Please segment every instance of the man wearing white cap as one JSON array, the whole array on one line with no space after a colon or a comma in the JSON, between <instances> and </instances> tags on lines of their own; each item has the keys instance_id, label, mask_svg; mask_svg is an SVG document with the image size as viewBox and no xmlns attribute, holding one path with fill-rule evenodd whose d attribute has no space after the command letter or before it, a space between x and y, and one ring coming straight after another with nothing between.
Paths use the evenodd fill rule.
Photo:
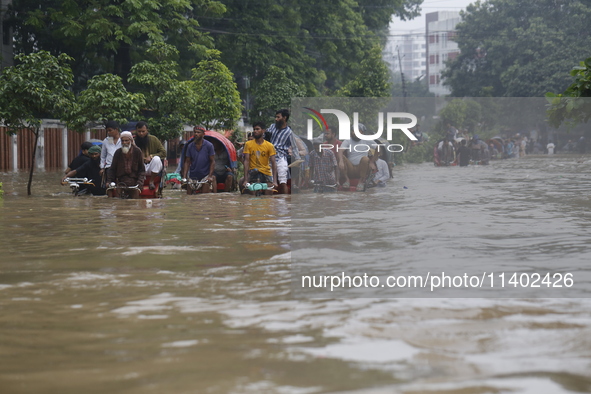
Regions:
<instances>
[{"instance_id":1,"label":"man wearing white cap","mask_svg":"<svg viewBox=\"0 0 591 394\"><path fill-rule=\"evenodd\" d=\"M131 192L131 198L139 198L140 191L143 187L145 176L145 168L143 154L141 150L134 144L131 132L126 131L121 133L121 148L116 151L113 156L112 162L107 174L107 184L114 182L117 184L123 184L129 187L138 186L138 189ZM109 196L113 198L113 191L109 190Z\"/></svg>"}]
</instances>

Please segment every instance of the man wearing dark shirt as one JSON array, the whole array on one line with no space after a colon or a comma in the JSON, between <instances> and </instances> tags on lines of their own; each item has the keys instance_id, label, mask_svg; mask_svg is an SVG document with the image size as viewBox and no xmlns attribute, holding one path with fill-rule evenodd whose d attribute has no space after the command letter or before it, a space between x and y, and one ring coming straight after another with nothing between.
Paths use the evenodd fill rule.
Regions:
<instances>
[{"instance_id":1,"label":"man wearing dark shirt","mask_svg":"<svg viewBox=\"0 0 591 394\"><path fill-rule=\"evenodd\" d=\"M90 160L88 150L94 145L90 142L86 141L81 144L81 152L78 156L74 158L65 171L65 173L67 173L82 166L85 163Z\"/></svg>"},{"instance_id":2,"label":"man wearing dark shirt","mask_svg":"<svg viewBox=\"0 0 591 394\"><path fill-rule=\"evenodd\" d=\"M212 143L204 139L205 131L204 127L196 126L194 129L195 136L193 142L189 143L186 150L181 177L201 181L206 178L207 182L202 187L202 193L207 193L215 191L213 188L215 164L215 151ZM188 193L192 192L188 188Z\"/></svg>"},{"instance_id":3,"label":"man wearing dark shirt","mask_svg":"<svg viewBox=\"0 0 591 394\"><path fill-rule=\"evenodd\" d=\"M466 145L466 141L464 138L461 142L461 145L458 150L459 161L459 165L462 166L467 166L469 165L470 157L470 150Z\"/></svg>"},{"instance_id":4,"label":"man wearing dark shirt","mask_svg":"<svg viewBox=\"0 0 591 394\"><path fill-rule=\"evenodd\" d=\"M149 188L151 190L156 188L153 181L163 169L163 163L166 157L166 151L160 140L156 137L149 134L147 122L141 121L136 124L135 135L135 145L143 151L146 176L148 178Z\"/></svg>"},{"instance_id":5,"label":"man wearing dark shirt","mask_svg":"<svg viewBox=\"0 0 591 394\"><path fill-rule=\"evenodd\" d=\"M100 158L101 148L98 146L91 146L88 150L89 156L89 160L84 163L75 169L68 172L62 180L63 185L65 178L70 178L75 176L79 178L87 178L91 184L80 185L80 191L84 190L93 195L106 195L106 189L100 186L102 177L100 173Z\"/></svg>"},{"instance_id":6,"label":"man wearing dark shirt","mask_svg":"<svg viewBox=\"0 0 591 394\"><path fill-rule=\"evenodd\" d=\"M139 198L141 188L143 187L145 176L145 168L142 151L134 144L131 132L126 131L120 134L121 144L121 148L114 152L112 164L107 173L107 184L114 183L118 185L122 184L128 187L138 186L137 190L131 190L130 194L131 198ZM116 195L111 191L108 193L111 198Z\"/></svg>"}]
</instances>

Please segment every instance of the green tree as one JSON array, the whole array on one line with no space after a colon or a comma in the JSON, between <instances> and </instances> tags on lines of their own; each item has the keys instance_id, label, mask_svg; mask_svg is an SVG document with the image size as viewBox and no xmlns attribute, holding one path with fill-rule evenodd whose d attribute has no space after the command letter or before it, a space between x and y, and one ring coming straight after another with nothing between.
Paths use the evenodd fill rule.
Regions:
<instances>
[{"instance_id":1,"label":"green tree","mask_svg":"<svg viewBox=\"0 0 591 394\"><path fill-rule=\"evenodd\" d=\"M160 42L156 42L148 49L147 53L151 60L145 60L132 67L129 78L130 83L134 84L145 97L146 106L142 114L150 126L150 132L162 140L176 138L182 130L188 116L198 104L193 86L190 81L180 81L179 76L177 58L179 53L177 49L170 45Z\"/></svg>"},{"instance_id":2,"label":"green tree","mask_svg":"<svg viewBox=\"0 0 591 394\"><path fill-rule=\"evenodd\" d=\"M275 111L284 108L290 108L292 97L304 97L305 93L304 89L299 86L291 79L290 79L285 71L275 66L271 66L268 71L265 78L256 86L253 92L254 98L254 105L250 115L251 124L261 121L267 124L274 122Z\"/></svg>"},{"instance_id":3,"label":"green tree","mask_svg":"<svg viewBox=\"0 0 591 394\"><path fill-rule=\"evenodd\" d=\"M445 127L448 124L455 127L461 127L466 119L467 111L467 105L465 100L459 99L454 99L447 104L439 113L439 117L443 126Z\"/></svg>"},{"instance_id":4,"label":"green tree","mask_svg":"<svg viewBox=\"0 0 591 394\"><path fill-rule=\"evenodd\" d=\"M413 81L405 81L406 95L408 97L435 97L435 93L429 92L427 82L419 77ZM402 83L401 82L392 84L391 95L393 97L403 97L403 93Z\"/></svg>"},{"instance_id":5,"label":"green tree","mask_svg":"<svg viewBox=\"0 0 591 394\"><path fill-rule=\"evenodd\" d=\"M265 0L254 2L245 2L241 0L226 0L227 12L222 17L200 20L201 25L212 33L215 38L216 48L222 51L221 61L228 66L239 79L247 77L254 87L265 78L269 66L277 66L284 70L298 86L304 86L308 97L329 94L339 89L355 76L361 62L369 53L372 47L381 43L379 34L386 30L393 14L406 18L418 15L420 0L386 0L354 2L347 0L328 1L296 0L288 2Z\"/></svg>"},{"instance_id":6,"label":"green tree","mask_svg":"<svg viewBox=\"0 0 591 394\"><path fill-rule=\"evenodd\" d=\"M203 54L206 48L212 46L212 39L200 29L197 17L219 15L226 10L221 2L210 0L123 0L119 1L103 0L43 0L13 0L10 9L10 22L15 34L17 52L30 53L38 49L47 50L54 54L67 53L77 59L74 68L78 86L83 86L86 79L96 74L107 72L115 73L125 80L133 64L144 57L144 51L152 42L164 41L173 45L181 52L187 76L191 67L195 64L199 55Z\"/></svg>"},{"instance_id":7,"label":"green tree","mask_svg":"<svg viewBox=\"0 0 591 394\"><path fill-rule=\"evenodd\" d=\"M362 60L360 68L356 78L347 83L344 87L337 92L337 96L348 97L391 97L391 91L390 74L386 64L382 59L382 52L380 46L374 46L366 58Z\"/></svg>"},{"instance_id":8,"label":"green tree","mask_svg":"<svg viewBox=\"0 0 591 394\"><path fill-rule=\"evenodd\" d=\"M81 92L77 98L76 107L72 114L70 122L70 127L78 130L82 130L90 123L98 123L102 124L109 120L115 120L120 124L124 124L133 119L137 119L141 108L146 103L142 94L134 94L127 91L120 77L112 74L103 74L95 76L88 81L88 88Z\"/></svg>"},{"instance_id":9,"label":"green tree","mask_svg":"<svg viewBox=\"0 0 591 394\"><path fill-rule=\"evenodd\" d=\"M387 28L393 15L398 17L403 20L408 20L420 15L420 6L424 0L358 0L357 2L360 14L362 15L365 24L371 31L379 31Z\"/></svg>"},{"instance_id":10,"label":"green tree","mask_svg":"<svg viewBox=\"0 0 591 394\"><path fill-rule=\"evenodd\" d=\"M549 122L553 127L558 128L564 121L570 126L588 122L591 117L591 56L570 71L570 75L575 78L571 85L561 94L551 93L546 94L550 107L547 112Z\"/></svg>"},{"instance_id":11,"label":"green tree","mask_svg":"<svg viewBox=\"0 0 591 394\"><path fill-rule=\"evenodd\" d=\"M45 51L28 55L16 55L15 60L17 65L5 69L0 76L0 119L2 119L10 134L16 134L25 130L31 131L35 136L33 153L31 159L31 165L27 187L27 194L31 196L31 188L35 164L37 145L43 117L62 118L72 110L74 97L70 90L73 80L73 74L68 62L72 60L66 53L56 57Z\"/></svg>"},{"instance_id":12,"label":"green tree","mask_svg":"<svg viewBox=\"0 0 591 394\"><path fill-rule=\"evenodd\" d=\"M552 0L490 0L469 5L462 15L463 21L457 25L457 40L461 54L448 64L443 74L445 84L451 87L452 95L458 97L473 96L541 97L548 91L562 91L568 84L568 68L582 55L591 57L591 49L588 44L591 33L591 8L589 2L585 0L560 1Z\"/></svg>"},{"instance_id":13,"label":"green tree","mask_svg":"<svg viewBox=\"0 0 591 394\"><path fill-rule=\"evenodd\" d=\"M205 59L198 63L197 67L193 71L192 85L194 90L194 94L197 98L197 104L192 110L188 120L195 124L202 124L211 129L231 129L235 128L242 112L242 105L239 93L233 75L227 67L219 60L220 52L216 50L208 50Z\"/></svg>"}]
</instances>

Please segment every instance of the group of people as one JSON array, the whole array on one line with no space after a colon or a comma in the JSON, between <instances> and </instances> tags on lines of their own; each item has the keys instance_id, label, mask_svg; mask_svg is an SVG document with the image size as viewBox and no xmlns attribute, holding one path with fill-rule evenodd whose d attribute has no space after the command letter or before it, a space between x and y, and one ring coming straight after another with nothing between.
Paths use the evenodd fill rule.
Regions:
<instances>
[{"instance_id":1,"label":"group of people","mask_svg":"<svg viewBox=\"0 0 591 394\"><path fill-rule=\"evenodd\" d=\"M337 138L334 130L329 125L322 137L313 140L314 149L310 156L310 177L316 191L334 191L339 186L344 190L349 190L351 186L351 180L355 179L357 183L355 190L364 191L366 187L385 186L390 176L390 172L387 162L381 158L385 152L385 148L370 141L360 139L356 133L352 133L351 139L342 141ZM358 124L359 133L367 134L367 128L362 124Z\"/></svg>"},{"instance_id":2,"label":"group of people","mask_svg":"<svg viewBox=\"0 0 591 394\"><path fill-rule=\"evenodd\" d=\"M384 186L390 177L389 165L381 157L385 147L370 147L353 132L351 140L339 141L333 129L327 128L322 135L313 141L314 148L310 153L301 140L297 138L288 124L290 113L286 108L276 111L274 123L268 128L260 122L253 125L253 130L238 155L244 165L244 177L236 180L236 169L231 165L226 148L217 139L207 140L205 127L197 126L193 127L194 137L183 146L181 158L177 171L188 185L197 185L202 193L217 192L217 183L223 183L226 191L233 190L233 184L238 183L240 191L249 192L250 184L265 184L268 195L274 192L289 194L288 180L301 162L309 164L309 178L316 191L325 190L335 190L340 186L346 190L350 190L352 178L358 182L355 190L362 191L367 187ZM115 196L117 188L127 188L131 198L139 198L145 180L150 190L156 189L155 180L163 169L166 152L160 140L149 133L148 123L139 121L133 130L121 132L120 126L115 121L107 121L106 126L107 135L101 146L86 142L81 145L81 154L71 162L61 183L67 178L86 178L90 181L83 186L89 194ZM368 133L361 123L358 128L361 133ZM187 186L188 193L192 195L196 188Z\"/></svg>"},{"instance_id":3,"label":"group of people","mask_svg":"<svg viewBox=\"0 0 591 394\"><path fill-rule=\"evenodd\" d=\"M86 142L82 144L80 154L70 163L62 180L62 185L68 177L86 178L90 181L82 185L86 192L95 195L108 195L114 198L117 188L127 188L131 198L138 198L147 178L149 190L153 190L157 187L154 182L163 169L166 152L163 145L158 138L149 134L148 125L144 120L137 123L133 131L121 131L119 124L114 121L107 121L106 126L107 137L103 141L101 146Z\"/></svg>"},{"instance_id":4,"label":"group of people","mask_svg":"<svg viewBox=\"0 0 591 394\"><path fill-rule=\"evenodd\" d=\"M448 125L448 130L445 137L437 142L434 148L434 160L436 165L453 165L466 166L471 163L476 164L488 164L491 159L500 159L519 158L529 154L554 154L556 145L551 140L544 148L540 141L518 134L508 138L495 137L484 142L477 134L470 138L470 137L457 131L456 129ZM569 151L579 150L581 152L585 152L584 137L580 137L579 143L575 144L570 141L562 150Z\"/></svg>"},{"instance_id":5,"label":"group of people","mask_svg":"<svg viewBox=\"0 0 591 394\"><path fill-rule=\"evenodd\" d=\"M237 154L244 166L244 175L238 182L239 190L244 193L254 193L263 189L264 194L288 194L288 181L298 172L300 163L308 163L310 171L310 178L316 190L335 190L339 185L348 190L350 186L350 178L358 179L357 190L364 190L365 187L384 186L390 177L390 173L387 163L380 158L380 153L373 150L354 149L359 145L366 143L354 135L351 140L341 141L337 139L333 129L329 128L318 138L313 141L314 148L309 154L301 139L295 136L288 124L290 113L286 108L276 111L274 124L267 128L263 122L254 123L252 132L248 134L247 140ZM212 144L203 138L204 130L194 127L195 135L193 142L183 149L182 159L185 163L179 168L182 177L191 180L200 180L209 184L200 186L203 192L214 191L216 182L222 182L219 175L228 170L227 164L215 154ZM232 171L225 174L226 180L236 174ZM361 132L366 133L365 127L360 125ZM256 184L256 188L251 187Z\"/></svg>"},{"instance_id":6,"label":"group of people","mask_svg":"<svg viewBox=\"0 0 591 394\"><path fill-rule=\"evenodd\" d=\"M289 190L287 186L289 177L288 158L292 144L292 129L287 125L290 115L289 110L285 109L277 111L274 124L267 129L263 123L257 123L253 125L253 131L241 150L240 155L244 165L244 177L238 181L240 190L246 190L249 183L263 183L267 185L269 192L275 190L280 193L287 194ZM236 178L235 169L231 167L227 151L219 141L210 142L204 138L206 131L202 126L195 126L193 139L182 149L181 164L178 169L183 179L187 180L187 191L190 195L197 191L204 193L217 192L217 183L224 183L224 190L232 190L232 185Z\"/></svg>"}]
</instances>

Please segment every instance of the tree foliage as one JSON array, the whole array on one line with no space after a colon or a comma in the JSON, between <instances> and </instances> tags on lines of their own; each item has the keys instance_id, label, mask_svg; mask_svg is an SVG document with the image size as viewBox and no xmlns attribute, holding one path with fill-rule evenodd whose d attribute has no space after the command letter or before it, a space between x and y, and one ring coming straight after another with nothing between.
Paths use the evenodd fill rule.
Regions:
<instances>
[{"instance_id":1,"label":"tree foliage","mask_svg":"<svg viewBox=\"0 0 591 394\"><path fill-rule=\"evenodd\" d=\"M177 59L179 52L174 46L160 42L155 42L147 51L150 60L145 60L133 66L128 79L144 96L146 105L142 112L142 116L148 123L152 134L163 140L175 138L179 135L188 116L197 104L197 98L190 82L179 80Z\"/></svg>"},{"instance_id":2,"label":"tree foliage","mask_svg":"<svg viewBox=\"0 0 591 394\"><path fill-rule=\"evenodd\" d=\"M27 190L29 196L30 194L35 161L37 142L42 124L42 118L49 117L64 118L72 110L74 98L70 90L73 80L73 73L68 63L71 59L67 54L62 54L56 57L45 51L41 51L27 55L19 55L15 57L16 65L5 69L0 76L0 117L11 134L16 134L25 130L29 130L35 134L35 141Z\"/></svg>"},{"instance_id":3,"label":"tree foliage","mask_svg":"<svg viewBox=\"0 0 591 394\"><path fill-rule=\"evenodd\" d=\"M388 25L393 15L398 17L403 20L408 20L417 16L419 8L424 0L358 0L357 2L359 11L366 26L373 31L379 31L385 29Z\"/></svg>"},{"instance_id":4,"label":"tree foliage","mask_svg":"<svg viewBox=\"0 0 591 394\"><path fill-rule=\"evenodd\" d=\"M374 46L366 58L362 60L360 68L356 77L349 82L341 89L337 93L338 96L349 97L391 97L391 91L390 74L386 64L382 59L382 54L380 46Z\"/></svg>"},{"instance_id":5,"label":"tree foliage","mask_svg":"<svg viewBox=\"0 0 591 394\"><path fill-rule=\"evenodd\" d=\"M202 124L211 129L231 129L235 128L242 112L242 105L239 93L233 75L227 67L219 60L220 52L216 50L207 50L206 59L202 60L193 71L192 86L197 100L197 104L190 113L189 120L194 124Z\"/></svg>"},{"instance_id":6,"label":"tree foliage","mask_svg":"<svg viewBox=\"0 0 591 394\"><path fill-rule=\"evenodd\" d=\"M567 122L571 126L582 123L588 122L591 117L591 56L570 71L570 75L574 78L574 82L561 94L549 93L545 94L551 107L547 111L549 123L557 129L563 122Z\"/></svg>"},{"instance_id":7,"label":"tree foliage","mask_svg":"<svg viewBox=\"0 0 591 394\"><path fill-rule=\"evenodd\" d=\"M305 91L300 87L289 77L285 71L275 66L271 66L264 79L256 85L253 93L255 97L253 109L251 110L250 119L253 124L260 121L269 124L273 122L276 111L285 108L290 108L292 97L304 97Z\"/></svg>"},{"instance_id":8,"label":"tree foliage","mask_svg":"<svg viewBox=\"0 0 591 394\"><path fill-rule=\"evenodd\" d=\"M425 80L418 78L413 81L405 81L406 97L435 97L435 94L429 91L428 86ZM401 82L396 82L392 84L391 93L391 97L404 97L404 93L403 88Z\"/></svg>"},{"instance_id":9,"label":"tree foliage","mask_svg":"<svg viewBox=\"0 0 591 394\"><path fill-rule=\"evenodd\" d=\"M418 15L420 0L384 0L355 2L348 0L327 1L298 0L283 2L268 0L249 2L238 0L226 0L227 12L220 18L204 18L199 20L202 26L212 32L216 46L222 53L222 60L239 78L248 77L254 86L265 78L270 66L277 66L284 70L298 86L305 86L307 97L329 94L339 89L355 76L361 62L380 41L379 33L385 31L393 14L406 18Z\"/></svg>"},{"instance_id":10,"label":"tree foliage","mask_svg":"<svg viewBox=\"0 0 591 394\"><path fill-rule=\"evenodd\" d=\"M74 96L70 90L73 79L72 71L68 63L72 59L65 54L55 57L45 51L43 51L27 55L16 55L15 60L17 65L4 69L0 77L0 117L11 134L15 134L24 128L35 132L39 130L43 117L59 117L64 116L72 109Z\"/></svg>"},{"instance_id":11,"label":"tree foliage","mask_svg":"<svg viewBox=\"0 0 591 394\"><path fill-rule=\"evenodd\" d=\"M446 84L451 87L453 96L542 97L548 90L561 92L568 84L568 68L582 56L591 56L591 48L588 44L591 33L591 7L587 0L489 0L469 5L462 14L463 20L457 27L457 40L461 53L455 60L451 61L443 75Z\"/></svg>"},{"instance_id":12,"label":"tree foliage","mask_svg":"<svg viewBox=\"0 0 591 394\"><path fill-rule=\"evenodd\" d=\"M142 94L136 94L128 92L124 85L120 77L112 74L104 74L95 76L88 81L88 88L81 92L77 98L76 104L76 108L73 112L70 122L70 127L78 130L82 130L90 123L104 123L108 120L114 120L121 124L125 124L129 121L137 118L143 105L145 100Z\"/></svg>"},{"instance_id":13,"label":"tree foliage","mask_svg":"<svg viewBox=\"0 0 591 394\"><path fill-rule=\"evenodd\" d=\"M47 50L54 54L67 53L77 59L74 67L79 86L83 86L85 80L98 73L111 72L117 74L125 80L133 65L145 56L144 51L151 43L163 41L176 46L186 60L187 70L195 64L198 57L208 47L212 45L211 38L199 29L199 24L196 18L202 15L220 15L225 9L221 2L210 0L123 0L119 1L103 0L13 0L9 13L16 40L16 51L22 53L30 53L38 49Z\"/></svg>"}]
</instances>

